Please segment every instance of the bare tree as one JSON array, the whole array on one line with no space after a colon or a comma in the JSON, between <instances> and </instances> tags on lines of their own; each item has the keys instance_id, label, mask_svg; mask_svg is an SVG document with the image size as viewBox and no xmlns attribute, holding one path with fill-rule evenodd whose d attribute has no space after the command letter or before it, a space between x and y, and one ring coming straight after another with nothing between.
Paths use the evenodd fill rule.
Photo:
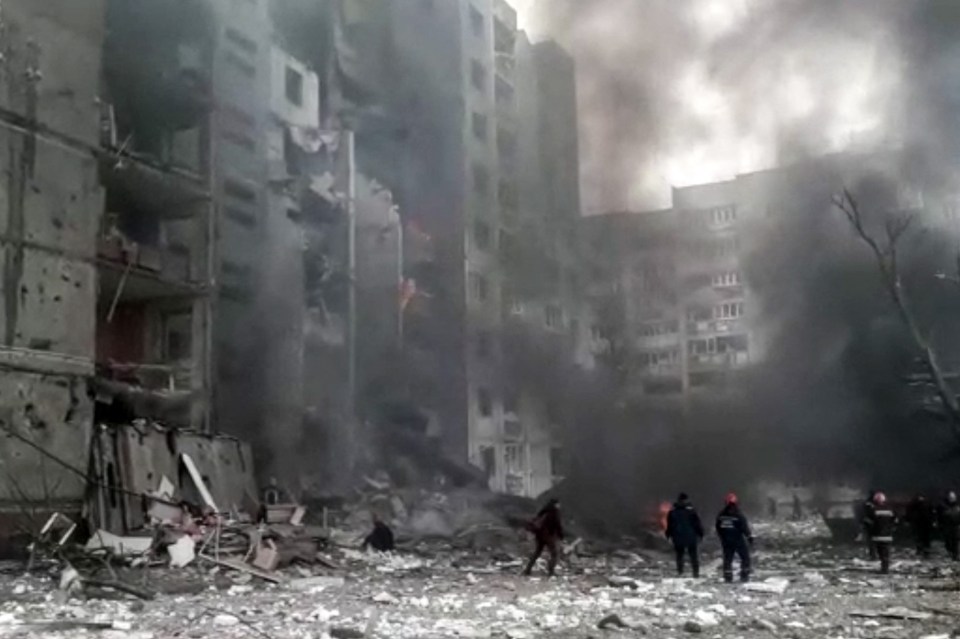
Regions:
<instances>
[{"instance_id":1,"label":"bare tree","mask_svg":"<svg viewBox=\"0 0 960 639\"><path fill-rule=\"evenodd\" d=\"M904 294L898 259L900 244L914 220L914 216L908 214L887 216L884 226L883 237L879 238L866 228L862 211L856 198L845 188L842 193L833 198L833 204L843 213L858 236L871 250L875 258L884 287L893 302L899 316L921 354L922 359L931 377L935 390L956 437L960 438L960 404L954 391L947 382L936 353L927 337L921 329L914 313Z\"/></svg>"}]
</instances>

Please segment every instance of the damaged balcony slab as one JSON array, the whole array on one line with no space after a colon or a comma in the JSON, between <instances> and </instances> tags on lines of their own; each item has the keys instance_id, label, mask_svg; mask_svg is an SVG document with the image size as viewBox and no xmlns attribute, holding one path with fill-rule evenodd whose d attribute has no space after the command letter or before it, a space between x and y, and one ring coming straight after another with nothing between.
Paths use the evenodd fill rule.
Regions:
<instances>
[{"instance_id":1,"label":"damaged balcony slab","mask_svg":"<svg viewBox=\"0 0 960 639\"><path fill-rule=\"evenodd\" d=\"M119 293L124 301L138 301L154 299L179 299L201 297L207 293L207 287L202 284L172 278L162 270L158 271L130 264L126 264L103 257L98 257L97 261L101 291L108 295Z\"/></svg>"},{"instance_id":2,"label":"damaged balcony slab","mask_svg":"<svg viewBox=\"0 0 960 639\"><path fill-rule=\"evenodd\" d=\"M103 152L99 153L101 179L105 188L139 203L151 213L166 219L187 219L197 216L200 211L198 204L209 202L211 197L203 176L178 168L161 166L141 157Z\"/></svg>"}]
</instances>

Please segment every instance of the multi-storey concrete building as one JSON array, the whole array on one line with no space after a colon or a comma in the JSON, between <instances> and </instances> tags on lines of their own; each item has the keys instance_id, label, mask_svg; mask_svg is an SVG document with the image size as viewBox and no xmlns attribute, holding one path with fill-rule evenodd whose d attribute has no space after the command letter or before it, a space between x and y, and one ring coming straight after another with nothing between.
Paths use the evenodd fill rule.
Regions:
<instances>
[{"instance_id":1,"label":"multi-storey concrete building","mask_svg":"<svg viewBox=\"0 0 960 639\"><path fill-rule=\"evenodd\" d=\"M601 312L601 326L619 350L619 361L629 387L648 396L693 397L735 389L738 375L753 363L763 360L775 327L767 320L779 310L770 309L749 280L748 266L754 265L752 276L773 277L757 268L767 257L770 239L787 221L805 216L813 225L825 215L836 215L831 198L842 190L881 176L902 191L894 198L902 208L913 208L895 153L851 153L821 157L778 168L740 175L729 181L673 189L672 209L635 213L612 213L583 220L593 248L591 293ZM789 286L786 280L776 286Z\"/></svg>"},{"instance_id":2,"label":"multi-storey concrete building","mask_svg":"<svg viewBox=\"0 0 960 639\"><path fill-rule=\"evenodd\" d=\"M18 478L17 494L3 494L4 510L32 501L66 512L78 511L86 488L76 475L37 451L43 450L76 468L86 467L93 424L128 424L137 418L205 430L210 424L210 263L213 225L209 181L207 42L210 15L199 6L173 20L164 10L113 0L75 5L64 2L6 2L3 6L3 85L0 129L4 138L7 180L2 190L5 258L3 276L5 341L2 347L4 423L17 434L5 439L0 451L8 476Z\"/></svg>"}]
</instances>

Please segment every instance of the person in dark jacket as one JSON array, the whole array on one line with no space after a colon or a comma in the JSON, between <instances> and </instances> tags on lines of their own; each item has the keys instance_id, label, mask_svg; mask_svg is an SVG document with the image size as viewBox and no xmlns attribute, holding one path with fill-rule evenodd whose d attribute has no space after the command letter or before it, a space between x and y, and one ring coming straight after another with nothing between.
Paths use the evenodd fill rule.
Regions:
<instances>
[{"instance_id":1,"label":"person in dark jacket","mask_svg":"<svg viewBox=\"0 0 960 639\"><path fill-rule=\"evenodd\" d=\"M748 581L752 570L750 552L753 542L753 536L747 520L739 508L737 495L731 493L726 496L725 506L716 519L716 530L721 542L723 557L723 572L724 580L729 583L733 581L733 564L734 556L738 556L740 563L740 580L744 582Z\"/></svg>"},{"instance_id":2,"label":"person in dark jacket","mask_svg":"<svg viewBox=\"0 0 960 639\"><path fill-rule=\"evenodd\" d=\"M931 545L936 519L935 511L924 495L918 493L908 506L906 515L907 521L910 525L914 537L917 553L922 558L930 558Z\"/></svg>"},{"instance_id":3,"label":"person in dark jacket","mask_svg":"<svg viewBox=\"0 0 960 639\"><path fill-rule=\"evenodd\" d=\"M868 497L859 507L859 518L868 550L869 559L872 561L878 560L878 555L875 544L873 543L869 529L869 524L873 519L873 514L876 509L874 501L875 497L879 491L872 489L868 493Z\"/></svg>"},{"instance_id":4,"label":"person in dark jacket","mask_svg":"<svg viewBox=\"0 0 960 639\"><path fill-rule=\"evenodd\" d=\"M893 537L897 522L895 514L888 506L886 496L881 492L877 492L873 499L873 508L868 511L865 521L869 537L875 548L881 564L880 574L888 574L890 568L891 548L893 541Z\"/></svg>"},{"instance_id":5,"label":"person in dark jacket","mask_svg":"<svg viewBox=\"0 0 960 639\"><path fill-rule=\"evenodd\" d=\"M395 544L394 535L390 527L378 517L374 515L373 522L374 527L371 532L365 539L362 546L363 551L370 547L379 552L391 552L395 550Z\"/></svg>"},{"instance_id":6,"label":"person in dark jacket","mask_svg":"<svg viewBox=\"0 0 960 639\"><path fill-rule=\"evenodd\" d=\"M665 536L673 542L676 555L676 564L678 575L683 575L684 571L685 556L689 556L693 577L698 579L700 566L698 547L704 536L702 524L698 514L685 493L681 493L668 515Z\"/></svg>"},{"instance_id":7,"label":"person in dark jacket","mask_svg":"<svg viewBox=\"0 0 960 639\"><path fill-rule=\"evenodd\" d=\"M960 505L956 492L950 491L941 505L938 514L938 522L945 548L954 562L960 560Z\"/></svg>"},{"instance_id":8,"label":"person in dark jacket","mask_svg":"<svg viewBox=\"0 0 960 639\"><path fill-rule=\"evenodd\" d=\"M536 547L528 562L523 574L529 576L545 548L549 552L548 571L549 577L554 575L559 556L559 549L558 545L564 536L560 513L560 504L558 499L550 499L528 526L529 531L533 533L535 537Z\"/></svg>"}]
</instances>

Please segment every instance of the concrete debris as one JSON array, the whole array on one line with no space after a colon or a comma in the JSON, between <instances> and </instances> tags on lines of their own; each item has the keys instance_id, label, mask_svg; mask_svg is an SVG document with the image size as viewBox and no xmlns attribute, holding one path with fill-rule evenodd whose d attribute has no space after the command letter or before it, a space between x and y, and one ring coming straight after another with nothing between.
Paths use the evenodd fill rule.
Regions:
<instances>
[{"instance_id":1,"label":"concrete debris","mask_svg":"<svg viewBox=\"0 0 960 639\"><path fill-rule=\"evenodd\" d=\"M773 633L777 631L778 628L776 624L768 620L760 618L755 618L752 622L753 627L756 629Z\"/></svg>"},{"instance_id":2,"label":"concrete debris","mask_svg":"<svg viewBox=\"0 0 960 639\"><path fill-rule=\"evenodd\" d=\"M372 601L376 603L383 604L395 605L400 603L400 600L392 594L385 592L380 592L372 597Z\"/></svg>"},{"instance_id":3,"label":"concrete debris","mask_svg":"<svg viewBox=\"0 0 960 639\"><path fill-rule=\"evenodd\" d=\"M99 530L93 534L85 547L87 551L108 550L117 556L143 555L150 551L154 544L153 537L122 537L103 530Z\"/></svg>"},{"instance_id":4,"label":"concrete debris","mask_svg":"<svg viewBox=\"0 0 960 639\"><path fill-rule=\"evenodd\" d=\"M785 578L775 577L771 577L761 582L750 582L743 585L744 589L757 593L783 595L790 585L790 580Z\"/></svg>"},{"instance_id":5,"label":"concrete debris","mask_svg":"<svg viewBox=\"0 0 960 639\"><path fill-rule=\"evenodd\" d=\"M329 634L333 639L363 639L367 635L362 631L351 628L335 627L330 629Z\"/></svg>"},{"instance_id":6,"label":"concrete debris","mask_svg":"<svg viewBox=\"0 0 960 639\"><path fill-rule=\"evenodd\" d=\"M228 627L235 626L240 624L240 619L235 616L227 614L217 614L213 619L214 625L222 627Z\"/></svg>"},{"instance_id":7,"label":"concrete debris","mask_svg":"<svg viewBox=\"0 0 960 639\"><path fill-rule=\"evenodd\" d=\"M602 630L613 629L629 629L631 626L625 622L616 614L612 613L601 619L597 624L597 628Z\"/></svg>"},{"instance_id":8,"label":"concrete debris","mask_svg":"<svg viewBox=\"0 0 960 639\"><path fill-rule=\"evenodd\" d=\"M346 582L342 577L317 576L290 580L287 585L290 589L304 592L315 593L332 588L342 588Z\"/></svg>"},{"instance_id":9,"label":"concrete debris","mask_svg":"<svg viewBox=\"0 0 960 639\"><path fill-rule=\"evenodd\" d=\"M849 613L850 617L896 619L905 620L920 621L927 620L933 617L933 613L914 610L897 606L878 611L864 610L856 610Z\"/></svg>"},{"instance_id":10,"label":"concrete debris","mask_svg":"<svg viewBox=\"0 0 960 639\"><path fill-rule=\"evenodd\" d=\"M167 551L170 557L170 568L182 568L192 563L196 557L195 547L196 543L190 536L184 535L174 543L167 547Z\"/></svg>"}]
</instances>

